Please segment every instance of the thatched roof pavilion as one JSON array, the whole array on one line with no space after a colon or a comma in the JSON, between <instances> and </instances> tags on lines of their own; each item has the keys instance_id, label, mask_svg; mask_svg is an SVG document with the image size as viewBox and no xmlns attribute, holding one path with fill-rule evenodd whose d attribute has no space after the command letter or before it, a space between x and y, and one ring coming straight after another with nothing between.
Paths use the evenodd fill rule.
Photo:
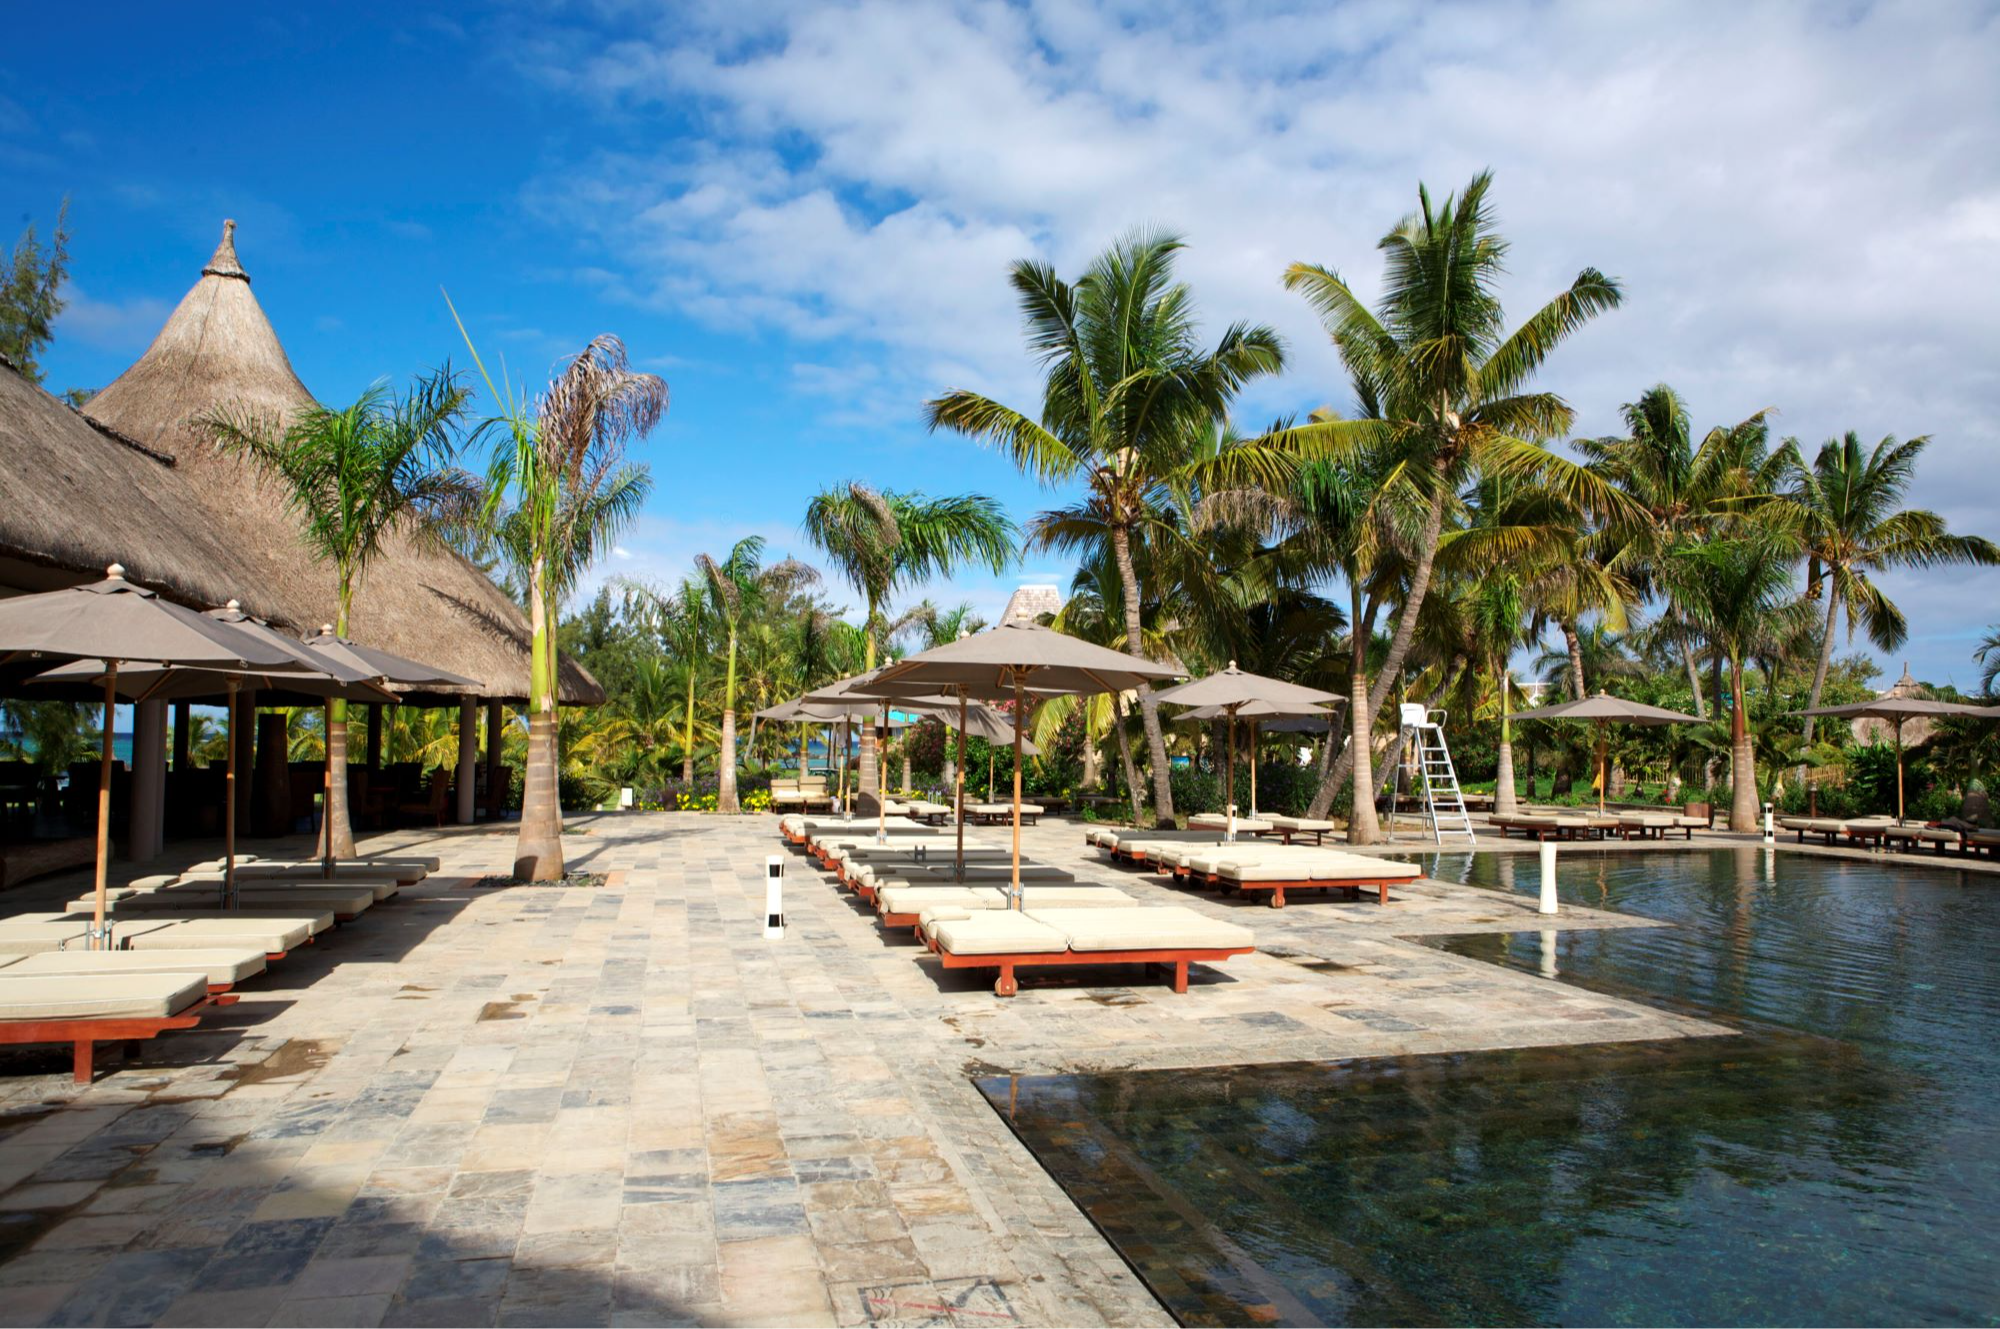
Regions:
<instances>
[{"instance_id":1,"label":"thatched roof pavilion","mask_svg":"<svg viewBox=\"0 0 2000 1329\"><path fill-rule=\"evenodd\" d=\"M263 477L259 462L222 455L194 423L216 409L245 406L281 417L312 402L259 304L235 251L232 221L202 273L141 358L77 413L6 367L0 371L0 587L35 589L93 579L111 561L123 562L131 578L192 606L207 607L237 598L248 611L294 633L307 633L334 617L333 574L304 551L280 490ZM522 612L483 574L460 555L399 538L369 570L352 608L351 634L356 640L484 681L481 698L519 700L526 698L529 630ZM560 692L565 703L599 704L603 691L582 667L564 660Z\"/></svg>"}]
</instances>

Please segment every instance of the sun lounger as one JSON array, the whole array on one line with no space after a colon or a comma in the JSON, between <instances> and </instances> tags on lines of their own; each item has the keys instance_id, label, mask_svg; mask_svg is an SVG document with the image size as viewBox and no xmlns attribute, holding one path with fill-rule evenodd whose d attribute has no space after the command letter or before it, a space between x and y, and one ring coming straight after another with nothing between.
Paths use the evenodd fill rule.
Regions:
<instances>
[{"instance_id":1,"label":"sun lounger","mask_svg":"<svg viewBox=\"0 0 2000 1329\"><path fill-rule=\"evenodd\" d=\"M255 878L318 882L332 880L344 885L354 879L376 880L385 878L402 886L422 881L434 869L424 866L437 860L394 860L372 861L344 859L335 863L332 878L325 876L319 862L238 860L236 870L239 879ZM184 877L223 873L226 865L217 858L192 865L179 874Z\"/></svg>"},{"instance_id":2,"label":"sun lounger","mask_svg":"<svg viewBox=\"0 0 2000 1329\"><path fill-rule=\"evenodd\" d=\"M1538 814L1510 814L1506 815L1493 815L1488 818L1490 825L1502 832L1503 839L1507 836L1518 833L1525 838L1539 840L1568 838L1554 815Z\"/></svg>"},{"instance_id":3,"label":"sun lounger","mask_svg":"<svg viewBox=\"0 0 2000 1329\"><path fill-rule=\"evenodd\" d=\"M76 1083L87 1084L92 1078L94 1044L101 1041L130 1042L153 1038L163 1031L196 1027L202 1008L210 1003L206 982L200 973L32 977L9 979L0 969L0 1044L70 1043L73 1047L73 1072Z\"/></svg>"},{"instance_id":4,"label":"sun lounger","mask_svg":"<svg viewBox=\"0 0 2000 1329\"><path fill-rule=\"evenodd\" d=\"M244 876L239 874L237 880L239 891L255 890L270 893L282 891L370 891L376 904L396 898L402 887L394 877L387 876L342 878L331 881ZM129 883L128 891L173 890L205 891L212 894L225 884L225 873L219 872L186 872L178 876L163 875L138 878Z\"/></svg>"},{"instance_id":5,"label":"sun lounger","mask_svg":"<svg viewBox=\"0 0 2000 1329\"><path fill-rule=\"evenodd\" d=\"M1290 844L1310 834L1315 845L1323 843L1324 836L1335 829L1334 823L1330 820L1272 815L1267 818L1274 831L1285 844Z\"/></svg>"},{"instance_id":6,"label":"sun lounger","mask_svg":"<svg viewBox=\"0 0 2000 1329\"><path fill-rule=\"evenodd\" d=\"M70 975L96 976L101 975L188 973L203 975L211 993L227 992L233 986L266 970L266 953L257 947L237 946L231 947L191 948L177 951L89 950L72 950L0 957L0 979Z\"/></svg>"},{"instance_id":7,"label":"sun lounger","mask_svg":"<svg viewBox=\"0 0 2000 1329\"><path fill-rule=\"evenodd\" d=\"M1933 852L1942 855L1948 850L1956 851L1962 848L1963 834L1959 831L1936 826L1891 826L1882 833L1886 847L1898 847L1909 852L1920 852L1925 845L1935 846Z\"/></svg>"},{"instance_id":8,"label":"sun lounger","mask_svg":"<svg viewBox=\"0 0 2000 1329\"><path fill-rule=\"evenodd\" d=\"M1347 890L1358 896L1364 888L1376 889L1380 904L1388 904L1390 885L1416 880L1423 874L1416 864L1367 856L1309 851L1310 856L1269 858L1264 856L1197 858L1189 862L1187 878L1247 894L1269 892L1271 908L1285 908L1288 893L1309 890Z\"/></svg>"},{"instance_id":9,"label":"sun lounger","mask_svg":"<svg viewBox=\"0 0 2000 1329\"><path fill-rule=\"evenodd\" d=\"M962 918L937 918L922 934L946 969L991 968L999 970L993 990L1002 997L1017 993L1016 969L1026 967L1068 967L1122 964L1170 965L1174 992L1186 992L1189 963L1213 963L1254 950L1254 938L1248 929L1208 918L1190 909L1171 906L1151 908L987 910Z\"/></svg>"},{"instance_id":10,"label":"sun lounger","mask_svg":"<svg viewBox=\"0 0 2000 1329\"><path fill-rule=\"evenodd\" d=\"M1886 834L1899 825L1895 820L1885 817L1872 817L1851 820L1843 824L1843 832L1847 839L1854 843L1867 847L1885 846Z\"/></svg>"},{"instance_id":11,"label":"sun lounger","mask_svg":"<svg viewBox=\"0 0 2000 1329\"><path fill-rule=\"evenodd\" d=\"M284 907L256 904L223 911L215 903L204 903L155 892L108 903L107 913L121 922L130 919L229 919L252 918L262 922L289 921L305 926L311 937L334 927L336 916L330 908L300 902ZM87 897L69 903L68 910L73 917L91 917L95 904Z\"/></svg>"},{"instance_id":12,"label":"sun lounger","mask_svg":"<svg viewBox=\"0 0 2000 1329\"><path fill-rule=\"evenodd\" d=\"M391 871L402 873L414 870L426 874L441 871L441 861L437 856L405 853L375 855L359 855L336 860L335 867L374 872ZM237 853L238 870L247 864L308 870L316 874L323 868L323 860L316 858L268 858L252 853ZM190 866L189 871L221 870L225 864L220 857Z\"/></svg>"},{"instance_id":13,"label":"sun lounger","mask_svg":"<svg viewBox=\"0 0 2000 1329\"><path fill-rule=\"evenodd\" d=\"M1105 832L1098 841L1098 847L1114 860L1122 858L1144 861L1146 854L1156 846L1168 844L1220 844L1220 838L1215 832L1200 830L1139 830L1126 828L1121 830Z\"/></svg>"},{"instance_id":14,"label":"sun lounger","mask_svg":"<svg viewBox=\"0 0 2000 1329\"><path fill-rule=\"evenodd\" d=\"M1986 853L1989 857L2000 853L2000 830L1984 829L1965 833L1963 845L1965 851L1969 854Z\"/></svg>"},{"instance_id":15,"label":"sun lounger","mask_svg":"<svg viewBox=\"0 0 2000 1329\"><path fill-rule=\"evenodd\" d=\"M1198 813L1189 816L1187 822L1189 830L1225 831L1228 824L1227 816L1219 813ZM1240 816L1236 820L1236 829L1239 834L1262 834L1275 830L1275 822L1265 819Z\"/></svg>"},{"instance_id":16,"label":"sun lounger","mask_svg":"<svg viewBox=\"0 0 2000 1329\"><path fill-rule=\"evenodd\" d=\"M1012 879L1011 865L967 864L962 882L949 864L938 870L924 871L905 868L876 870L864 869L852 878L849 884L864 901L873 902L877 892L890 884L982 885L1009 883ZM1074 875L1064 870L1041 864L1024 863L1021 867L1021 879L1025 882L1074 882Z\"/></svg>"},{"instance_id":17,"label":"sun lounger","mask_svg":"<svg viewBox=\"0 0 2000 1329\"><path fill-rule=\"evenodd\" d=\"M942 825L952 817L952 808L948 805L922 800L917 800L906 804L905 815L932 825Z\"/></svg>"},{"instance_id":18,"label":"sun lounger","mask_svg":"<svg viewBox=\"0 0 2000 1329\"><path fill-rule=\"evenodd\" d=\"M1010 803L969 803L966 808L967 819L971 824L993 825L1013 823L1014 806ZM1024 802L1019 806L1023 824L1034 825L1044 810L1040 804Z\"/></svg>"},{"instance_id":19,"label":"sun lounger","mask_svg":"<svg viewBox=\"0 0 2000 1329\"><path fill-rule=\"evenodd\" d=\"M92 918L63 914L35 914L0 920L0 956L15 956L61 951L67 949L88 949ZM167 920L150 922L135 922L132 926L136 932L168 926ZM116 944L123 945L125 928L121 925L114 940Z\"/></svg>"},{"instance_id":20,"label":"sun lounger","mask_svg":"<svg viewBox=\"0 0 2000 1329\"><path fill-rule=\"evenodd\" d=\"M1620 812L1616 818L1619 834L1625 839L1665 839L1668 831L1676 829L1677 814L1662 812ZM1691 829L1686 836L1691 840Z\"/></svg>"},{"instance_id":21,"label":"sun lounger","mask_svg":"<svg viewBox=\"0 0 2000 1329\"><path fill-rule=\"evenodd\" d=\"M290 909L309 914L329 913L338 921L351 921L374 905L373 890L367 887L343 888L261 888L238 884L238 899L245 908ZM207 909L219 912L221 901L220 883L147 891L136 891L112 899L109 904L117 914L157 909L176 910ZM70 903L71 912L84 912L93 906L88 896Z\"/></svg>"},{"instance_id":22,"label":"sun lounger","mask_svg":"<svg viewBox=\"0 0 2000 1329\"><path fill-rule=\"evenodd\" d=\"M933 912L941 917L946 910L959 910L967 913L1009 909L1012 903L1007 889L993 886L967 887L895 884L879 890L874 901L880 924L891 929L917 926L922 916ZM1027 908L1042 909L1088 907L1111 908L1137 907L1140 902L1114 887L1072 883L1025 883L1022 899Z\"/></svg>"},{"instance_id":23,"label":"sun lounger","mask_svg":"<svg viewBox=\"0 0 2000 1329\"><path fill-rule=\"evenodd\" d=\"M282 959L292 950L311 941L317 930L313 925L320 920L291 916L265 917L233 912L141 920L117 919L113 939L123 949L138 951L167 951L242 946L259 948L268 961Z\"/></svg>"}]
</instances>

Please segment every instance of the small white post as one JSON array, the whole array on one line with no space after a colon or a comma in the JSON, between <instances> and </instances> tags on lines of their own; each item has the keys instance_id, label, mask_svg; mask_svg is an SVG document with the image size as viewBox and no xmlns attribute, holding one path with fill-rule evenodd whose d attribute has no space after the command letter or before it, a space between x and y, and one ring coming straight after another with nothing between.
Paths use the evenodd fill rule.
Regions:
<instances>
[{"instance_id":1,"label":"small white post","mask_svg":"<svg viewBox=\"0 0 2000 1329\"><path fill-rule=\"evenodd\" d=\"M1775 845L1775 835L1773 805L1769 802L1765 802L1763 809L1763 844L1770 845Z\"/></svg>"},{"instance_id":2,"label":"small white post","mask_svg":"<svg viewBox=\"0 0 2000 1329\"><path fill-rule=\"evenodd\" d=\"M1543 840L1540 844L1540 889L1539 912L1551 916L1558 912L1558 902L1556 880L1557 844L1550 840Z\"/></svg>"},{"instance_id":3,"label":"small white post","mask_svg":"<svg viewBox=\"0 0 2000 1329\"><path fill-rule=\"evenodd\" d=\"M635 791L633 787L621 787L619 802L620 809L629 810L635 805Z\"/></svg>"},{"instance_id":4,"label":"small white post","mask_svg":"<svg viewBox=\"0 0 2000 1329\"><path fill-rule=\"evenodd\" d=\"M769 855L766 860L767 870L764 936L767 940L782 939L784 934L784 923L782 898L784 867L784 858L780 855Z\"/></svg>"},{"instance_id":5,"label":"small white post","mask_svg":"<svg viewBox=\"0 0 2000 1329\"><path fill-rule=\"evenodd\" d=\"M1540 933L1540 976L1546 979L1553 979L1557 976L1556 951L1558 934L1554 931L1545 930Z\"/></svg>"}]
</instances>

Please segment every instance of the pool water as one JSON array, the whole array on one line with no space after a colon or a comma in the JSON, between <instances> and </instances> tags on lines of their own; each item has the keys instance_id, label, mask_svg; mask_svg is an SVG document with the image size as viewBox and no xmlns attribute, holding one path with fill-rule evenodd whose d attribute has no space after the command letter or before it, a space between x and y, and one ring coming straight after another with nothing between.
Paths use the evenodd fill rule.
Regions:
<instances>
[{"instance_id":1,"label":"pool water","mask_svg":"<svg viewBox=\"0 0 2000 1329\"><path fill-rule=\"evenodd\" d=\"M1725 1038L1216 1070L983 1079L981 1089L1168 1307L1186 1324L1945 1324L1994 1322L2000 1301L2000 878L1742 850L1666 855L1578 855L1563 862L1558 883L1565 900L1665 919L1677 927L1427 938L1451 952L1636 997L1719 1015L1749 1032ZM1534 857L1449 855L1425 860L1429 875L1497 889L1536 890Z\"/></svg>"}]
</instances>

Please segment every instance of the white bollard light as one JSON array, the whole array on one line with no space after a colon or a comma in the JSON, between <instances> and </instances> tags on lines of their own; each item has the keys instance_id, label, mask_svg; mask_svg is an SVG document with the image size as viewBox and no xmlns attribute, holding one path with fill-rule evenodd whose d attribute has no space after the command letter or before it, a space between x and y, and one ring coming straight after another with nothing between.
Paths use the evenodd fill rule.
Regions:
<instances>
[{"instance_id":1,"label":"white bollard light","mask_svg":"<svg viewBox=\"0 0 2000 1329\"><path fill-rule=\"evenodd\" d=\"M1558 912L1558 902L1556 880L1557 847L1555 841L1545 840L1540 843L1540 889L1539 912L1543 914L1554 914Z\"/></svg>"},{"instance_id":2,"label":"white bollard light","mask_svg":"<svg viewBox=\"0 0 2000 1329\"><path fill-rule=\"evenodd\" d=\"M1554 979L1557 975L1557 932L1545 930L1540 933L1540 975L1546 979Z\"/></svg>"},{"instance_id":3,"label":"white bollard light","mask_svg":"<svg viewBox=\"0 0 2000 1329\"><path fill-rule=\"evenodd\" d=\"M784 932L782 893L783 888L784 858L779 855L767 856L767 874L764 937L768 939L782 939Z\"/></svg>"},{"instance_id":4,"label":"white bollard light","mask_svg":"<svg viewBox=\"0 0 2000 1329\"><path fill-rule=\"evenodd\" d=\"M631 787L621 787L619 805L620 809L631 809L635 802L635 790Z\"/></svg>"},{"instance_id":5,"label":"white bollard light","mask_svg":"<svg viewBox=\"0 0 2000 1329\"><path fill-rule=\"evenodd\" d=\"M1771 803L1765 802L1763 813L1763 844L1770 845L1775 845L1775 833L1773 807Z\"/></svg>"}]
</instances>

